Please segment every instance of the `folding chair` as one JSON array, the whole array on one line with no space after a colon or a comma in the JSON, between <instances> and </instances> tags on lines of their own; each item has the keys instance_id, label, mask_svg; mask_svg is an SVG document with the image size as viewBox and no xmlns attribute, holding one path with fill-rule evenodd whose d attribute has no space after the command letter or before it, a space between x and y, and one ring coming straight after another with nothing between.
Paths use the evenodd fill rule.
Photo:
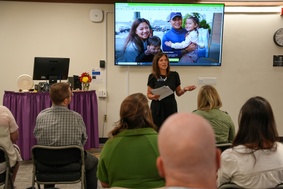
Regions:
<instances>
[{"instance_id":1,"label":"folding chair","mask_svg":"<svg viewBox=\"0 0 283 189\"><path fill-rule=\"evenodd\" d=\"M220 149L221 151L222 152L226 150L227 149L232 147L232 143L218 143L220 144L216 144L216 147Z\"/></svg>"},{"instance_id":2,"label":"folding chair","mask_svg":"<svg viewBox=\"0 0 283 189\"><path fill-rule=\"evenodd\" d=\"M32 186L33 188L36 182L39 189L40 189L40 184L72 184L76 183L81 182L81 189L85 189L85 157L84 150L82 147L74 145L66 146L59 146L61 147L48 146L36 145L32 147L31 152L33 165Z\"/></svg>"},{"instance_id":3,"label":"folding chair","mask_svg":"<svg viewBox=\"0 0 283 189\"><path fill-rule=\"evenodd\" d=\"M222 185L217 188L219 189L242 189L244 188L239 186L234 183L226 183L222 184Z\"/></svg>"},{"instance_id":4,"label":"folding chair","mask_svg":"<svg viewBox=\"0 0 283 189\"><path fill-rule=\"evenodd\" d=\"M0 146L0 163L5 163L6 168L5 172L1 173L0 176L0 186L4 185L4 189L12 189L14 188L12 180L12 173L9 160L9 157L4 147Z\"/></svg>"}]
</instances>

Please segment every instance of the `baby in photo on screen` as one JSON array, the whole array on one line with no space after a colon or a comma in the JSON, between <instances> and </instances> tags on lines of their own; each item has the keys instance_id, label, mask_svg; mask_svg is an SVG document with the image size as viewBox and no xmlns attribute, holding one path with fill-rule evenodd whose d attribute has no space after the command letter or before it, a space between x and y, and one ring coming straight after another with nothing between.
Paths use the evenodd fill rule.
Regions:
<instances>
[{"instance_id":1,"label":"baby in photo on screen","mask_svg":"<svg viewBox=\"0 0 283 189\"><path fill-rule=\"evenodd\" d=\"M152 62L154 55L160 52L161 52L161 39L157 36L152 36L147 39L147 48L143 53L139 54L136 58L136 62Z\"/></svg>"},{"instance_id":2,"label":"baby in photo on screen","mask_svg":"<svg viewBox=\"0 0 283 189\"><path fill-rule=\"evenodd\" d=\"M185 28L188 32L186 35L185 41L184 41L177 43L173 43L170 41L165 41L165 45L175 49L183 49L185 48L192 43L198 44L198 34L199 20L197 17L193 16L190 16L186 19ZM187 62L196 62L198 58L197 52L197 48L196 50L189 52L182 57L183 60L184 56L188 56L187 57L186 59L190 61Z\"/></svg>"}]
</instances>

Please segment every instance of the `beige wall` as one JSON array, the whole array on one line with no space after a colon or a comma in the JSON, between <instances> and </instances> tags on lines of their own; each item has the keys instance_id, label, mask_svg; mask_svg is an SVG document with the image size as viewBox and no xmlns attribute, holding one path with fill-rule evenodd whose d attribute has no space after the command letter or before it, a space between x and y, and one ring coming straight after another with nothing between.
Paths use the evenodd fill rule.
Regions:
<instances>
[{"instance_id":1,"label":"beige wall","mask_svg":"<svg viewBox=\"0 0 283 189\"><path fill-rule=\"evenodd\" d=\"M151 72L151 67L120 67L114 66L113 17L113 5L91 4L34 3L30 2L16 2L0 1L0 79L0 99L2 103L4 90L17 91L17 77L22 74L33 74L33 57L38 56L48 56L71 57L69 75L78 75L85 71L91 72L92 68L99 68L99 60L106 60L106 68L104 72L106 83L100 84L91 84L91 89L105 89L109 92L107 99L99 99L99 137L105 136L113 128L113 124L119 119L119 107L122 100L129 94L136 92L146 93L147 76ZM281 113L283 106L282 98L283 92L283 68L272 66L273 55L283 54L283 49L274 45L273 40L273 34L278 28L282 27L283 17L276 14L226 14L224 27L223 62L222 67L174 67L170 69L178 71L181 77L182 85L193 84L200 86L197 82L197 77L217 77L216 87L220 94L224 105L222 109L227 111L231 115L236 127L238 113L241 106L251 96L260 95L268 99L273 108L280 135L283 136L283 117ZM198 89L187 93L178 99L179 112L190 112L196 108L196 100ZM89 18L90 9L102 9L104 13L104 21L100 23L92 23ZM107 114L107 122L103 123L103 116Z\"/></svg>"}]
</instances>

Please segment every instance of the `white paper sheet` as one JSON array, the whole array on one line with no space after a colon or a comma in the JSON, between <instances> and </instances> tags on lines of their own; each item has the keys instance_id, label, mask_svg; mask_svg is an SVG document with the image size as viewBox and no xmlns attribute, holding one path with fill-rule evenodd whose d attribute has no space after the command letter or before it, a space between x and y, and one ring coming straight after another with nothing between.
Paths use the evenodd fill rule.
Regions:
<instances>
[{"instance_id":1,"label":"white paper sheet","mask_svg":"<svg viewBox=\"0 0 283 189\"><path fill-rule=\"evenodd\" d=\"M152 93L156 95L160 95L159 100L161 100L166 97L172 94L174 92L167 86L162 86L162 87L154 89L151 90Z\"/></svg>"}]
</instances>

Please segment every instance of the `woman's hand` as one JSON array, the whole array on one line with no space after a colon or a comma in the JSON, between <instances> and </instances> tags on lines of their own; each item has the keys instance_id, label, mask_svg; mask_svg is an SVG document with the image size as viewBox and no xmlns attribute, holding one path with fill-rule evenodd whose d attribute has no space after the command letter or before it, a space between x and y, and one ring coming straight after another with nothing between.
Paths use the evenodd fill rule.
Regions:
<instances>
[{"instance_id":1,"label":"woman's hand","mask_svg":"<svg viewBox=\"0 0 283 189\"><path fill-rule=\"evenodd\" d=\"M156 95L151 92L152 88L148 86L147 93L147 95L148 99L153 100L159 100L160 96L161 95Z\"/></svg>"},{"instance_id":2,"label":"woman's hand","mask_svg":"<svg viewBox=\"0 0 283 189\"><path fill-rule=\"evenodd\" d=\"M192 91L197 88L196 87L195 85L190 85L192 86L188 86L184 87L183 91L184 89L184 92L188 91Z\"/></svg>"},{"instance_id":3,"label":"woman's hand","mask_svg":"<svg viewBox=\"0 0 283 189\"><path fill-rule=\"evenodd\" d=\"M153 96L152 95L152 100L159 100L160 95L156 95L152 94Z\"/></svg>"}]
</instances>

